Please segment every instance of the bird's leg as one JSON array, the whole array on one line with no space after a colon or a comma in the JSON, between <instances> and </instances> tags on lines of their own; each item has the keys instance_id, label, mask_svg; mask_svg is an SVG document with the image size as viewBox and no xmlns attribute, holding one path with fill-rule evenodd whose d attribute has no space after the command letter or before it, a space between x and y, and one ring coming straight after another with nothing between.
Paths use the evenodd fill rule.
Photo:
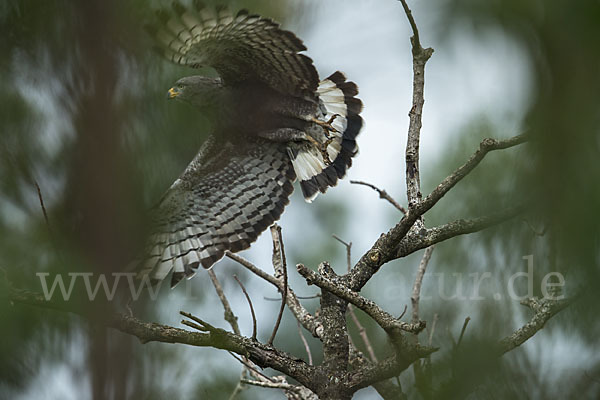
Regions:
<instances>
[{"instance_id":1,"label":"bird's leg","mask_svg":"<svg viewBox=\"0 0 600 400\"><path fill-rule=\"evenodd\" d=\"M324 131L327 138L329 138L329 132L331 131L336 132L340 132L331 125L335 120L335 119L341 115L337 114L333 114L328 121L322 121L315 117L311 117L311 121L322 127Z\"/></svg>"},{"instance_id":2,"label":"bird's leg","mask_svg":"<svg viewBox=\"0 0 600 400\"><path fill-rule=\"evenodd\" d=\"M327 150L328 145L333 141L333 137L330 137L321 145L320 150L324 161L326 165L331 165L332 163Z\"/></svg>"},{"instance_id":3,"label":"bird's leg","mask_svg":"<svg viewBox=\"0 0 600 400\"><path fill-rule=\"evenodd\" d=\"M327 150L328 145L333 141L332 137L327 139L323 144L319 142L311 136L307 135L306 137L308 141L317 147L321 153L321 154L326 165L331 165L332 163Z\"/></svg>"},{"instance_id":4,"label":"bird's leg","mask_svg":"<svg viewBox=\"0 0 600 400\"><path fill-rule=\"evenodd\" d=\"M309 135L308 136L309 141L315 145L320 151L322 155L324 161L326 165L331 165L332 162L329 156L327 149L328 145L333 141L333 137L328 133L335 132L339 133L340 132L331 125L340 114L333 114L328 121L323 121L315 117L311 117L311 121L323 128L324 134L327 140L323 143L318 142L318 141Z\"/></svg>"}]
</instances>

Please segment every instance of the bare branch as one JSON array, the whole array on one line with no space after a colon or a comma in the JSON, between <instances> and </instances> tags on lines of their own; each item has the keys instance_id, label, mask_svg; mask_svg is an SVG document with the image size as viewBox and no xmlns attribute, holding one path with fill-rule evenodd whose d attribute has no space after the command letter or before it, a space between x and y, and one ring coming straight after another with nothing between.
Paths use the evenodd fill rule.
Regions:
<instances>
[{"instance_id":1,"label":"bare branch","mask_svg":"<svg viewBox=\"0 0 600 400\"><path fill-rule=\"evenodd\" d=\"M241 381L246 378L248 371L247 373L248 370L245 365L244 365L240 374L240 379L237 384L230 396L228 400L235 400L235 399L239 393L240 394L246 387ZM233 355L233 352L229 354Z\"/></svg>"},{"instance_id":2,"label":"bare branch","mask_svg":"<svg viewBox=\"0 0 600 400\"><path fill-rule=\"evenodd\" d=\"M398 318L399 319L403 318L406 313L407 309L407 306L406 303L402 312Z\"/></svg>"},{"instance_id":3,"label":"bare branch","mask_svg":"<svg viewBox=\"0 0 600 400\"><path fill-rule=\"evenodd\" d=\"M286 303L288 288L287 266L283 241L280 227L276 224L271 225L271 231L273 243L273 266L275 271L276 277L279 276L279 280L282 284L281 292L282 296L281 305L275 325L268 343L269 345L273 343L282 318Z\"/></svg>"},{"instance_id":4,"label":"bare branch","mask_svg":"<svg viewBox=\"0 0 600 400\"><path fill-rule=\"evenodd\" d=\"M40 204L46 224L49 231L51 232L51 230L48 215L45 206L43 198L40 187L37 181L34 180L34 184L36 188Z\"/></svg>"},{"instance_id":5,"label":"bare branch","mask_svg":"<svg viewBox=\"0 0 600 400\"><path fill-rule=\"evenodd\" d=\"M453 187L471 172L485 157L489 152L499 150L510 148L525 143L528 138L526 135L519 135L506 139L500 140L489 138L482 140L477 151L471 156L467 162L458 168L441 182L423 201L419 208L419 213L422 209L422 214L430 209Z\"/></svg>"},{"instance_id":6,"label":"bare branch","mask_svg":"<svg viewBox=\"0 0 600 400\"><path fill-rule=\"evenodd\" d=\"M304 346L307 354L308 360L309 365L313 365L312 353L311 351L308 343L302 332L302 328L299 321L297 321L297 323L299 335Z\"/></svg>"},{"instance_id":7,"label":"bare branch","mask_svg":"<svg viewBox=\"0 0 600 400\"><path fill-rule=\"evenodd\" d=\"M233 277L237 282L246 298L250 308L252 320L253 322L252 338L253 340L257 340L257 324L256 317L253 305L251 299L244 286L238 277L234 273Z\"/></svg>"},{"instance_id":8,"label":"bare branch","mask_svg":"<svg viewBox=\"0 0 600 400\"><path fill-rule=\"evenodd\" d=\"M274 382L274 380L270 377L262 373L261 371L257 369L255 365L250 363L245 357L239 357L235 354L231 352L229 352L230 355L238 361L245 367L249 370L253 372L254 376L258 377L258 378ZM240 381L242 380L241 378Z\"/></svg>"},{"instance_id":9,"label":"bare branch","mask_svg":"<svg viewBox=\"0 0 600 400\"><path fill-rule=\"evenodd\" d=\"M459 347L462 341L468 324L470 320L470 317L466 317L464 321L458 341L456 345L456 350Z\"/></svg>"},{"instance_id":10,"label":"bare branch","mask_svg":"<svg viewBox=\"0 0 600 400\"><path fill-rule=\"evenodd\" d=\"M406 399L406 395L402 392L402 388L397 384L394 383L389 379L372 384L375 389L384 400L397 400ZM359 370L369 365L372 365L362 352L351 345L350 350L349 361L354 370Z\"/></svg>"},{"instance_id":11,"label":"bare branch","mask_svg":"<svg viewBox=\"0 0 600 400\"><path fill-rule=\"evenodd\" d=\"M523 143L528 139L522 135L503 140L485 139L480 143L480 147L470 159L446 178L424 199L417 205L409 209L409 213L402 218L398 224L392 228L385 234L381 235L370 249L362 256L353 269L349 277L348 286L355 291L359 291L378 270L381 266L389 261L402 256L406 252L398 251L398 247L418 218L433 207L445 194L477 166L490 151L509 148ZM427 247L442 240L427 244L414 250Z\"/></svg>"},{"instance_id":12,"label":"bare branch","mask_svg":"<svg viewBox=\"0 0 600 400\"><path fill-rule=\"evenodd\" d=\"M353 306L350 303L348 306L348 311L352 319L358 330L362 340L369 354L370 358L372 362L377 362L377 359L365 328L360 322L357 317ZM346 247L347 265L347 269L349 273L351 269L351 252L352 242L346 242L334 234L332 236Z\"/></svg>"},{"instance_id":13,"label":"bare branch","mask_svg":"<svg viewBox=\"0 0 600 400\"><path fill-rule=\"evenodd\" d=\"M143 343L153 342L178 343L194 346L209 347L227 350L246 357L257 365L264 368L270 367L292 377L305 386L310 388L313 384L317 371L302 360L287 354L275 348L213 326L202 320L188 313L183 314L195 322L202 328L207 330L207 333L194 332L161 324L140 321L133 317L117 313L113 313L105 320L92 319L94 323L103 323L107 326L136 337ZM58 303L46 301L42 294L9 287L7 292L2 294L11 301L73 313L86 318L94 317L84 312L81 308L68 302Z\"/></svg>"},{"instance_id":14,"label":"bare branch","mask_svg":"<svg viewBox=\"0 0 600 400\"><path fill-rule=\"evenodd\" d=\"M237 322L237 318L233 312L229 303L225 295L222 287L215 274L214 269L212 268L207 271L219 298L223 306L224 310L224 318L230 325L235 333L239 335L240 333L239 327Z\"/></svg>"},{"instance_id":15,"label":"bare branch","mask_svg":"<svg viewBox=\"0 0 600 400\"><path fill-rule=\"evenodd\" d=\"M419 161L420 133L422 125L422 117L424 101L425 67L426 63L433 53L433 49L429 48L425 49L421 46L418 29L409 7L405 0L401 0L404 10L413 31L413 35L411 38L413 60L413 83L412 104L409 114L409 124L405 154L405 161L406 169L405 174L408 208L412 209L420 202L422 197L421 190ZM424 228L423 218L421 213L414 221L414 229L418 231Z\"/></svg>"},{"instance_id":16,"label":"bare branch","mask_svg":"<svg viewBox=\"0 0 600 400\"><path fill-rule=\"evenodd\" d=\"M346 319L347 306L347 302L335 295L331 291L321 288L320 310L319 317L323 324L322 346L323 350L323 362L321 366L327 371L328 376L334 379L342 380L347 372L349 359L349 338ZM318 266L319 274L317 275L333 279L339 278L327 262L323 262ZM350 398L349 392L336 398L344 399ZM336 390L327 388L331 393L324 397L332 396Z\"/></svg>"},{"instance_id":17,"label":"bare branch","mask_svg":"<svg viewBox=\"0 0 600 400\"><path fill-rule=\"evenodd\" d=\"M316 295L306 296L297 296L297 299L302 300L312 300L320 298L320 294L314 294ZM277 302L281 301L281 297L271 297L263 296L263 299L267 301L272 301Z\"/></svg>"},{"instance_id":18,"label":"bare branch","mask_svg":"<svg viewBox=\"0 0 600 400\"><path fill-rule=\"evenodd\" d=\"M503 354L514 349L522 344L543 328L548 320L571 304L577 297L557 300L551 299L543 299L531 298L520 302L534 311L534 315L529 322L508 336L499 341L499 353Z\"/></svg>"},{"instance_id":19,"label":"bare branch","mask_svg":"<svg viewBox=\"0 0 600 400\"><path fill-rule=\"evenodd\" d=\"M421 260L413 287L411 299L412 309L412 317L411 322L415 323L419 321L419 304L422 281L426 271L426 269L435 246L429 246L425 251Z\"/></svg>"},{"instance_id":20,"label":"bare branch","mask_svg":"<svg viewBox=\"0 0 600 400\"><path fill-rule=\"evenodd\" d=\"M242 383L260 387L267 388L281 389L284 390L298 391L300 390L297 386L286 383L276 382L259 381L255 380L242 379L241 381Z\"/></svg>"},{"instance_id":21,"label":"bare branch","mask_svg":"<svg viewBox=\"0 0 600 400\"><path fill-rule=\"evenodd\" d=\"M425 321L420 321L416 324L412 324L400 321L382 309L374 302L361 296L357 293L352 291L339 282L335 282L309 269L301 264L297 264L297 271L306 279L309 285L313 284L351 303L368 314L374 320L389 334L393 334L396 329L413 333L417 333L425 328Z\"/></svg>"},{"instance_id":22,"label":"bare branch","mask_svg":"<svg viewBox=\"0 0 600 400\"><path fill-rule=\"evenodd\" d=\"M370 341L367 334L366 330L360 322L355 314L353 306L349 304L348 309L352 319L357 328L369 355L371 362L375 363L378 361Z\"/></svg>"},{"instance_id":23,"label":"bare branch","mask_svg":"<svg viewBox=\"0 0 600 400\"><path fill-rule=\"evenodd\" d=\"M226 250L225 255L231 259L237 262L256 275L275 286L275 287L279 289L279 281L273 276L269 274L248 260L236 254Z\"/></svg>"},{"instance_id":24,"label":"bare branch","mask_svg":"<svg viewBox=\"0 0 600 400\"><path fill-rule=\"evenodd\" d=\"M393 206L404 214L407 214L408 211L394 199L384 190L380 189L374 185L363 181L350 180L350 183L353 184L363 185L369 187L378 192L380 198L386 200L393 205Z\"/></svg>"},{"instance_id":25,"label":"bare branch","mask_svg":"<svg viewBox=\"0 0 600 400\"><path fill-rule=\"evenodd\" d=\"M431 329L429 333L428 344L428 346L431 346L434 333L438 318L439 318L439 316L436 312L433 317L433 320L431 325Z\"/></svg>"},{"instance_id":26,"label":"bare branch","mask_svg":"<svg viewBox=\"0 0 600 400\"><path fill-rule=\"evenodd\" d=\"M406 15L409 21L411 28L413 32L413 36L411 40L413 47L421 48L419 33L416 23L412 15L412 13L406 2L406 0L400 0L404 9Z\"/></svg>"},{"instance_id":27,"label":"bare branch","mask_svg":"<svg viewBox=\"0 0 600 400\"><path fill-rule=\"evenodd\" d=\"M207 328L193 322L185 320L182 320L181 322L182 324L192 328L198 330L202 332L207 332L211 331Z\"/></svg>"},{"instance_id":28,"label":"bare branch","mask_svg":"<svg viewBox=\"0 0 600 400\"><path fill-rule=\"evenodd\" d=\"M351 252L352 242L346 242L337 236L337 235L334 234L331 236L345 246L346 250L347 271L350 272L352 266L351 263Z\"/></svg>"},{"instance_id":29,"label":"bare branch","mask_svg":"<svg viewBox=\"0 0 600 400\"><path fill-rule=\"evenodd\" d=\"M421 249L429 247L441 242L461 235L478 232L507 221L522 213L527 208L523 205L519 205L514 207L508 208L492 214L485 216L468 220L462 219L457 220L444 225L426 230L425 235L408 237L401 241L398 247L396 258L404 257Z\"/></svg>"},{"instance_id":30,"label":"bare branch","mask_svg":"<svg viewBox=\"0 0 600 400\"><path fill-rule=\"evenodd\" d=\"M180 315L184 316L192 320L200 326L200 328L195 328L203 331L212 331L218 329L213 326L212 325L188 312L180 311ZM182 321L182 323L186 322L190 322L188 321ZM194 326L192 325L187 325L190 326Z\"/></svg>"},{"instance_id":31,"label":"bare branch","mask_svg":"<svg viewBox=\"0 0 600 400\"><path fill-rule=\"evenodd\" d=\"M288 287L286 300L289 308L300 323L315 337L320 337L322 330L322 324L303 307L292 289ZM246 259L236 254L227 251L225 254L230 258L246 268L251 272L262 278L276 287L281 291L281 283L278 279L264 271Z\"/></svg>"},{"instance_id":32,"label":"bare branch","mask_svg":"<svg viewBox=\"0 0 600 400\"><path fill-rule=\"evenodd\" d=\"M418 359L426 357L439 349L417 345L410 347L405 345L405 351L400 355L395 355L384 360L376 364L359 369L350 373L348 386L353 390L357 390L372 385L377 382L398 376L403 371Z\"/></svg>"}]
</instances>

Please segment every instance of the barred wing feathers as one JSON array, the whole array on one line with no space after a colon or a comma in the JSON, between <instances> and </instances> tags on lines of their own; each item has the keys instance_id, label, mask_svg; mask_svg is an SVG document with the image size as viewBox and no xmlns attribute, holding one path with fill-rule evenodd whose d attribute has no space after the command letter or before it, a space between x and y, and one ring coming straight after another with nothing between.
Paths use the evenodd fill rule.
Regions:
<instances>
[{"instance_id":1,"label":"barred wing feathers","mask_svg":"<svg viewBox=\"0 0 600 400\"><path fill-rule=\"evenodd\" d=\"M278 23L258 15L252 15L243 9L234 16L226 7L220 7L215 10L209 9L195 1L195 9L187 8L175 1L172 14L164 10L158 13L162 26L149 28L161 47L160 50L167 59L175 63L195 68L205 66L214 67L226 84L233 85L240 81L256 79L283 93L314 99L319 79L311 59L299 52L306 50L304 44L291 32L281 29Z\"/></svg>"},{"instance_id":2,"label":"barred wing feathers","mask_svg":"<svg viewBox=\"0 0 600 400\"><path fill-rule=\"evenodd\" d=\"M140 277L148 274L153 282L162 280L172 271L171 287L175 286L183 277L192 278L200 264L207 269L223 257L226 250L234 252L248 248L266 228L279 218L292 193L295 174L284 145L260 140L249 141L243 145L228 143L215 145L215 140L209 140L178 180L172 185L153 212L154 226L146 252L147 257L138 273Z\"/></svg>"},{"instance_id":3,"label":"barred wing feathers","mask_svg":"<svg viewBox=\"0 0 600 400\"><path fill-rule=\"evenodd\" d=\"M347 80L343 72L337 71L319 83L317 93L321 111L320 119L327 122L333 118L331 125L336 131L330 132L332 140L327 147L328 163L324 159L322 153L314 146L307 143L289 147L289 154L298 177L303 195L309 203L320 193L324 193L328 188L336 185L338 180L344 177L348 169L352 164L352 158L358 153L358 146L355 140L363 125L363 120L359 114L362 110L362 102L355 97L358 93L358 89L355 83Z\"/></svg>"}]
</instances>

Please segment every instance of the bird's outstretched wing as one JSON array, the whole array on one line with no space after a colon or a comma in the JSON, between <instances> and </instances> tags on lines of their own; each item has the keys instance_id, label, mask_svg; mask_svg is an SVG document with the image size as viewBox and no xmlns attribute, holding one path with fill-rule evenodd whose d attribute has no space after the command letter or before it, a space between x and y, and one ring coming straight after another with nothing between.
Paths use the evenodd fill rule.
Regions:
<instances>
[{"instance_id":1,"label":"bird's outstretched wing","mask_svg":"<svg viewBox=\"0 0 600 400\"><path fill-rule=\"evenodd\" d=\"M149 27L165 57L175 63L191 67L213 66L227 85L232 85L245 80L257 80L285 94L314 99L319 79L311 59L299 52L306 50L304 44L291 32L281 29L277 23L269 19L256 15L251 15L244 9L234 15L224 6L213 10L195 2L194 10L186 8L177 2L173 2L173 13L164 10L157 12L162 26Z\"/></svg>"},{"instance_id":2,"label":"bird's outstretched wing","mask_svg":"<svg viewBox=\"0 0 600 400\"><path fill-rule=\"evenodd\" d=\"M148 275L152 281L161 281L172 271L171 287L184 278L193 276L199 266L209 268L224 255L226 250L237 251L248 248L266 228L279 218L293 190L292 183L296 177L284 144L250 138L242 143L218 142L212 137L203 146L199 153L152 211L154 227L148 241L146 252L147 257L137 269L139 276Z\"/></svg>"}]
</instances>

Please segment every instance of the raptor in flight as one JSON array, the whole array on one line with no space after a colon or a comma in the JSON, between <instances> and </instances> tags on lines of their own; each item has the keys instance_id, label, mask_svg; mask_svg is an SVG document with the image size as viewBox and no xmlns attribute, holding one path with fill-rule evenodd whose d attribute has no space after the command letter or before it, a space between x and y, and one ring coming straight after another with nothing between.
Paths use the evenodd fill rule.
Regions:
<instances>
[{"instance_id":1,"label":"raptor in flight","mask_svg":"<svg viewBox=\"0 0 600 400\"><path fill-rule=\"evenodd\" d=\"M208 66L215 69L220 77L190 76L180 79L168 92L168 97L186 102L210 116L213 128L212 133L183 173L172 185L152 212L154 226L145 252L146 257L138 268L139 276L149 276L152 281L162 281L172 270L171 287L184 278L193 276L200 265L208 269L228 251L236 252L249 247L266 228L279 218L293 190L293 182L298 178L304 198L309 202L344 176L357 151L356 138L363 124L357 86L338 71L320 81L311 59L300 52L306 50L301 40L271 20L243 10L234 15L225 8L207 9L200 5L188 9L176 2L171 12L158 12L160 25L151 30L163 55L172 62L194 68Z\"/></svg>"}]
</instances>

